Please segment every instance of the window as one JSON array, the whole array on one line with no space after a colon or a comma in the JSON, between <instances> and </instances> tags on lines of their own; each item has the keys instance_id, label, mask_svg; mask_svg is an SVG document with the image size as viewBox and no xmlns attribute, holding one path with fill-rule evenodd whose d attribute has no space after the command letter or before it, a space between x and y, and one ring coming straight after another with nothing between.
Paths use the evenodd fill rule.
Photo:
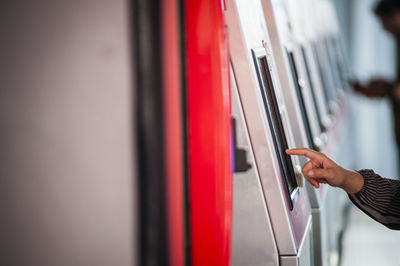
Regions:
<instances>
[{"instance_id":1,"label":"window","mask_svg":"<svg viewBox=\"0 0 400 266\"><path fill-rule=\"evenodd\" d=\"M286 153L286 149L288 149L288 144L277 101L269 67L264 48L263 48L256 51L252 50L254 58L254 62L256 67L260 88L267 117L273 140L277 158L278 158L281 174L286 189L289 196L289 201L290 209L293 209L293 199L291 195L293 195L298 186L292 161L290 157Z\"/></svg>"}]
</instances>

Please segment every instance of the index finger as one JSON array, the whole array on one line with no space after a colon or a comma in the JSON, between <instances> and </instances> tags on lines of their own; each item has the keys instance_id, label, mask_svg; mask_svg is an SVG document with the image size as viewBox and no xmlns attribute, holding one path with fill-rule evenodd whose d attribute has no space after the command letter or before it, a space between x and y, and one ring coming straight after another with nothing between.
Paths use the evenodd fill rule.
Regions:
<instances>
[{"instance_id":1,"label":"index finger","mask_svg":"<svg viewBox=\"0 0 400 266\"><path fill-rule=\"evenodd\" d=\"M323 161L323 155L313 150L312 150L305 148L297 148L295 149L290 149L286 150L286 153L289 155L298 155L305 156L310 159L313 160L319 161Z\"/></svg>"}]
</instances>

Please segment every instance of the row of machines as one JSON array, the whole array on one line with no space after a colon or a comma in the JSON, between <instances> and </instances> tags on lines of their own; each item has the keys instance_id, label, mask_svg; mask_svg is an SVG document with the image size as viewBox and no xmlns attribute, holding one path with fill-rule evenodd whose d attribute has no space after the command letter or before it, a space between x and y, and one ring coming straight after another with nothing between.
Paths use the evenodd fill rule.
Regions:
<instances>
[{"instance_id":1,"label":"row of machines","mask_svg":"<svg viewBox=\"0 0 400 266\"><path fill-rule=\"evenodd\" d=\"M346 193L325 186L316 190L305 181L300 170L306 159L286 156L286 148L307 147L324 152L346 167L352 167L351 148L351 122L349 115L347 71L334 8L330 0L132 0L96 1L48 1L45 7L22 1L9 1L1 14L5 57L2 61L2 94L0 98L2 130L1 205L3 211L0 244L2 248L1 265L44 266L97 265L250 266L333 266L340 262L340 237L345 224Z\"/></svg>"},{"instance_id":2,"label":"row of machines","mask_svg":"<svg viewBox=\"0 0 400 266\"><path fill-rule=\"evenodd\" d=\"M353 158L348 158L352 144L348 78L349 74L334 6L331 0L202 0L134 0L133 5L133 50L134 86L137 165L137 227L136 248L139 265L288 266L336 266L340 264L341 237L346 224L347 195L343 191L326 186L316 189L306 182L301 170L307 159L286 155L287 148L306 147L325 153L347 168L353 168Z\"/></svg>"},{"instance_id":3,"label":"row of machines","mask_svg":"<svg viewBox=\"0 0 400 266\"><path fill-rule=\"evenodd\" d=\"M348 71L334 4L327 0L225 0L225 15L229 38L232 105L236 145L240 148L241 156L236 155L237 170L234 175L233 208L232 265L308 265L325 266L338 265L340 261L340 242L346 222L347 195L341 191L323 186L317 190L305 181L300 169L306 162L306 158L290 158L284 153L287 148L306 147L325 153L347 167L353 167L353 158L346 157L352 147L348 97L349 93Z\"/></svg>"}]
</instances>

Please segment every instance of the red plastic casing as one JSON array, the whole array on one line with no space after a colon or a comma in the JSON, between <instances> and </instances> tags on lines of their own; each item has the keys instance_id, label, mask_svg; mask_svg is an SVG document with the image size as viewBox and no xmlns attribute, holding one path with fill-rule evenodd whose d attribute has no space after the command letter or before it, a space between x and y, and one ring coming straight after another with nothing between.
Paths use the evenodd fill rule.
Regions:
<instances>
[{"instance_id":1,"label":"red plastic casing","mask_svg":"<svg viewBox=\"0 0 400 266\"><path fill-rule=\"evenodd\" d=\"M189 184L191 251L192 266L230 265L232 206L231 120L230 109L230 92L227 43L222 12L221 1L209 0L187 0L184 5L185 21L185 33L187 88L189 179Z\"/></svg>"}]
</instances>

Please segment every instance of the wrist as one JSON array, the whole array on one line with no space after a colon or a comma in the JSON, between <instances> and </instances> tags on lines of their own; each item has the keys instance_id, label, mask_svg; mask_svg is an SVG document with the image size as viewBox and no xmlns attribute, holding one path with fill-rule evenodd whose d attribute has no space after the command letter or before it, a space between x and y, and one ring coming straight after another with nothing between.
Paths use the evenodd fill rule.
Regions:
<instances>
[{"instance_id":1,"label":"wrist","mask_svg":"<svg viewBox=\"0 0 400 266\"><path fill-rule=\"evenodd\" d=\"M346 172L342 188L350 195L358 193L363 187L364 185L364 180L363 176L359 173L355 171L345 170Z\"/></svg>"},{"instance_id":2,"label":"wrist","mask_svg":"<svg viewBox=\"0 0 400 266\"><path fill-rule=\"evenodd\" d=\"M400 84L398 83L396 84L395 84L393 89L392 92L391 96L395 101L399 102L400 100Z\"/></svg>"}]
</instances>

